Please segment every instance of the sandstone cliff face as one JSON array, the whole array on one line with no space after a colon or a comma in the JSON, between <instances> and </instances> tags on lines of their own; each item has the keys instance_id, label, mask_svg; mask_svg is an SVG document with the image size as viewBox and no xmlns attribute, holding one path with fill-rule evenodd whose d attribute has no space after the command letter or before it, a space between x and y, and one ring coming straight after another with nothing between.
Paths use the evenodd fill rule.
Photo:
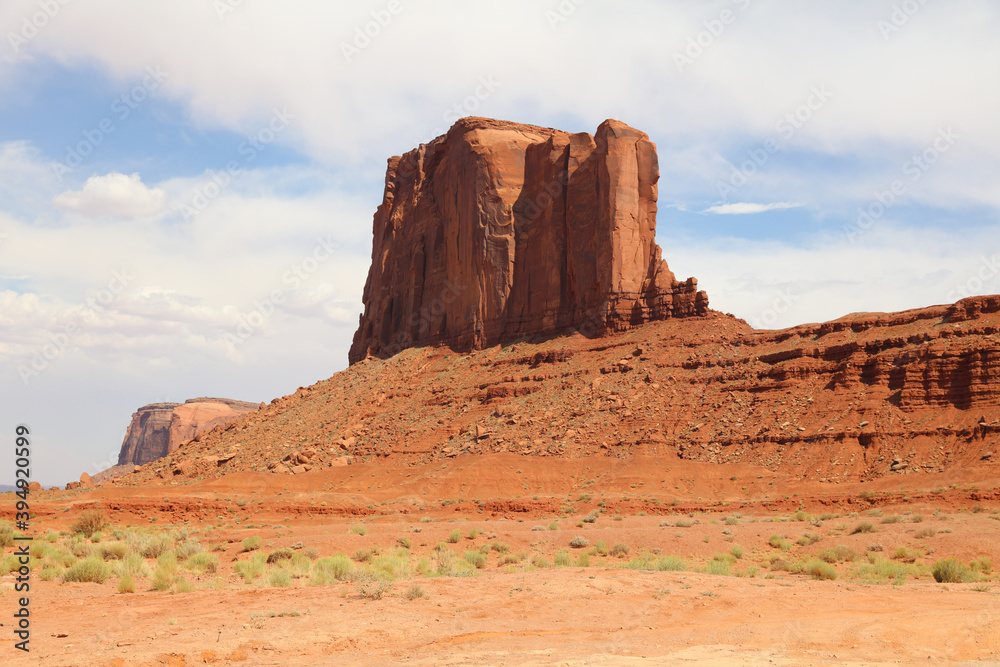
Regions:
<instances>
[{"instance_id":1,"label":"sandstone cliff face","mask_svg":"<svg viewBox=\"0 0 1000 667\"><path fill-rule=\"evenodd\" d=\"M648 321L707 314L708 300L693 278L679 283L669 269L655 240L658 167L655 146L644 133L615 120L604 121L594 136L481 118L463 118L446 135L388 162L384 200L375 213L372 264L363 296L365 308L349 355L352 364L370 355L387 356L409 347L443 343L462 350L478 349L528 336L558 334L574 328L589 336L628 329Z\"/></svg>"},{"instance_id":2,"label":"sandstone cliff face","mask_svg":"<svg viewBox=\"0 0 1000 667\"><path fill-rule=\"evenodd\" d=\"M200 433L218 426L223 426L257 409L259 404L216 398L195 398L182 403L158 403L144 406L134 413L120 451L118 465L134 464L144 465L167 455Z\"/></svg>"}]
</instances>

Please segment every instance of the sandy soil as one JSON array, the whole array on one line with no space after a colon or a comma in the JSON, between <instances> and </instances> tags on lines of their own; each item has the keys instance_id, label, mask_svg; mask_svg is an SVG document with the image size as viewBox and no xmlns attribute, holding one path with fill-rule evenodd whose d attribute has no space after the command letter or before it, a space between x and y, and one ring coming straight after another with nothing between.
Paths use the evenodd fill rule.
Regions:
<instances>
[{"instance_id":1,"label":"sandy soil","mask_svg":"<svg viewBox=\"0 0 1000 667\"><path fill-rule=\"evenodd\" d=\"M1000 465L986 466L939 475L912 475L850 485L809 484L747 467L681 462L667 470L643 459L584 458L561 460L500 455L462 457L427 466L374 464L293 476L246 473L196 483L32 494L35 536L64 529L87 508L102 507L113 525L157 532L187 528L206 546L216 543L221 565L217 575L191 575L192 593L154 592L144 579L135 594L118 594L114 577L103 584L32 581L32 654L23 656L6 640L0 651L4 665L389 664L438 665L745 665L1000 664L1000 579L993 573L976 583L938 584L926 572L899 585L858 575L859 562L837 564L838 579L825 582L767 567L774 558L802 561L836 545L891 557L897 546L912 550L919 566L951 555L966 562L985 555L1000 563ZM297 545L326 555L374 547L388 553L402 536L412 541L412 559L433 558L435 545L443 542L458 554L496 542L551 564L559 550L570 553L574 566L502 565L496 552L474 576L413 576L398 580L384 599L365 599L351 582L308 587L303 579L284 589L245 583L232 571L235 563L248 558L240 542L252 534L263 538L262 551ZM693 571L675 572L623 567L640 553L683 556ZM589 568L575 565L581 552L568 547L576 537L629 547L628 555L593 555ZM703 573L712 556L736 546L746 551L733 565L735 577ZM7 636L16 599L10 575L0 580L0 616ZM768 545L771 535L784 534L793 544L786 552ZM0 518L12 519L12 497L0 497ZM851 534L862 520L872 522L875 532ZM821 537L814 545L793 543L804 534ZM604 510L595 523L581 523L593 510ZM446 542L456 528L463 535L456 545ZM810 516L796 522L791 514L800 508ZM415 585L424 595L409 599Z\"/></svg>"}]
</instances>

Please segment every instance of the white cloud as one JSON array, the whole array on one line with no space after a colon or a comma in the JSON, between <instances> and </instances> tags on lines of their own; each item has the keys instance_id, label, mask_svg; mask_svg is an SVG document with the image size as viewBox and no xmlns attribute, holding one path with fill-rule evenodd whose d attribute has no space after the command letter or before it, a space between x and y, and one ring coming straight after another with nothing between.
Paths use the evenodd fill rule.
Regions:
<instances>
[{"instance_id":1,"label":"white cloud","mask_svg":"<svg viewBox=\"0 0 1000 667\"><path fill-rule=\"evenodd\" d=\"M103 176L93 176L87 179L82 190L62 192L52 200L56 206L64 210L76 212L88 217L94 218L108 216L124 218L144 217L154 215L163 211L167 200L165 191L160 188L149 188L142 182L138 173L129 175L113 172Z\"/></svg>"},{"instance_id":2,"label":"white cloud","mask_svg":"<svg viewBox=\"0 0 1000 667\"><path fill-rule=\"evenodd\" d=\"M727 204L712 206L702 212L720 215L734 215L753 214L776 210L796 208L802 205L796 202L779 202L767 204L751 203L742 202L738 203Z\"/></svg>"}]
</instances>

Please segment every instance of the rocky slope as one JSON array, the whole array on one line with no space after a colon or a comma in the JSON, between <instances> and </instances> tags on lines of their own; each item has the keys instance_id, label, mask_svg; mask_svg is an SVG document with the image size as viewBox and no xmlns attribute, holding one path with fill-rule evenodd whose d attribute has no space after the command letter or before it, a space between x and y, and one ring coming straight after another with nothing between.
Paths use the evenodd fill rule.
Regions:
<instances>
[{"instance_id":1,"label":"rocky slope","mask_svg":"<svg viewBox=\"0 0 1000 667\"><path fill-rule=\"evenodd\" d=\"M625 330L651 320L706 314L709 302L693 278L679 283L668 268L655 241L658 169L655 145L643 133L615 120L604 121L593 136L482 118L464 118L445 135L389 162L383 201L374 217L372 264L363 296L365 309L349 355L353 364L369 355L389 356L409 347L443 343L463 352L536 335L552 335L576 328L586 335Z\"/></svg>"},{"instance_id":2,"label":"rocky slope","mask_svg":"<svg viewBox=\"0 0 1000 667\"><path fill-rule=\"evenodd\" d=\"M219 398L203 398L188 399L185 403L156 403L141 407L133 415L120 450L118 465L146 465L174 451L183 443L190 440L203 431L221 425L225 425L259 408L258 404Z\"/></svg>"},{"instance_id":3,"label":"rocky slope","mask_svg":"<svg viewBox=\"0 0 1000 667\"><path fill-rule=\"evenodd\" d=\"M667 470L677 459L756 465L820 482L839 482L997 464L1000 435L1000 297L975 297L954 304L889 314L860 313L830 322L777 331L755 331L742 321L723 314L660 321L602 338L589 339L579 334L458 354L443 346L408 350L388 360L369 359L311 387L297 391L236 422L201 435L161 461L121 480L134 485L159 477L181 481L245 470L289 473L387 457L417 463L466 455L505 452L534 457L653 457Z\"/></svg>"}]
</instances>

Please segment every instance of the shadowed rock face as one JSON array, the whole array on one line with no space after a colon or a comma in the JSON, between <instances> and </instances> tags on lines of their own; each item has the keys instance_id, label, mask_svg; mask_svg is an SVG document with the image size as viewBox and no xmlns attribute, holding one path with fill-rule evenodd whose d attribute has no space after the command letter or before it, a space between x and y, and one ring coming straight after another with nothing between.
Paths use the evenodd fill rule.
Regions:
<instances>
[{"instance_id":1,"label":"shadowed rock face","mask_svg":"<svg viewBox=\"0 0 1000 667\"><path fill-rule=\"evenodd\" d=\"M118 465L132 464L141 465L154 461L174 451L182 444L190 440L200 433L220 425L224 426L258 408L258 404L215 398L195 398L182 403L158 403L144 406L134 413L120 451Z\"/></svg>"},{"instance_id":2,"label":"shadowed rock face","mask_svg":"<svg viewBox=\"0 0 1000 667\"><path fill-rule=\"evenodd\" d=\"M593 136L482 118L463 118L446 135L388 162L384 199L374 217L373 260L363 296L365 307L349 356L352 364L370 355L387 356L409 347L444 343L458 350L479 349L533 335L553 335L576 329L589 336L628 329L649 321L707 314L708 300L693 278L680 283L669 270L655 239L658 168L655 145L641 132L615 120L604 121Z\"/></svg>"}]
</instances>

